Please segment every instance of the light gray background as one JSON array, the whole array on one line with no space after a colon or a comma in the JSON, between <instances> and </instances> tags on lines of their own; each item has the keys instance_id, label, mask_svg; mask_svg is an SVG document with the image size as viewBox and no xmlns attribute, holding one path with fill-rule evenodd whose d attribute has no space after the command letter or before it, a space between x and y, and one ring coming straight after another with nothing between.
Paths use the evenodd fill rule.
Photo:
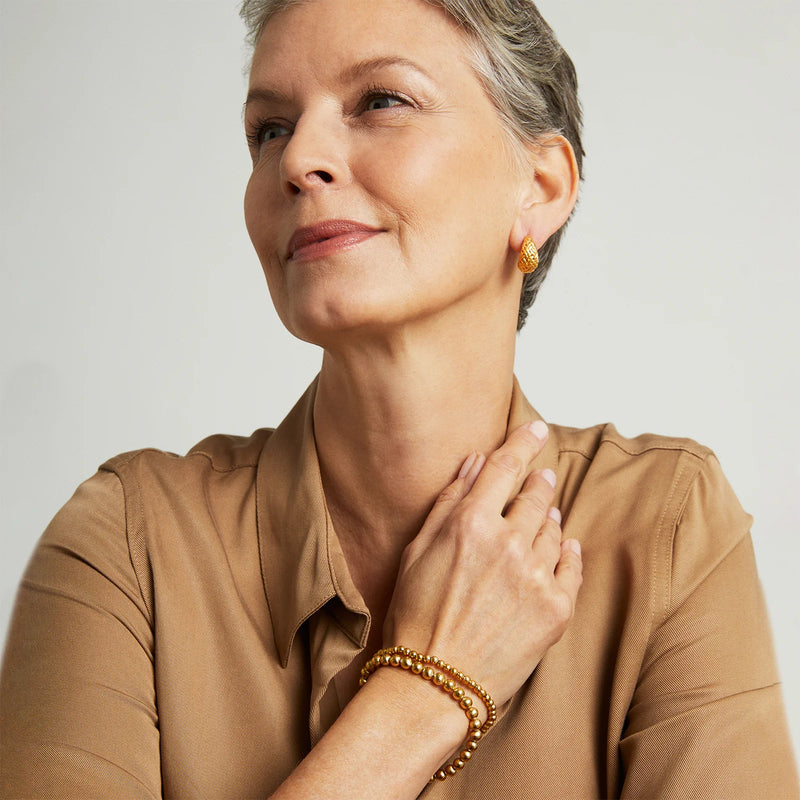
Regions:
<instances>
[{"instance_id":1,"label":"light gray background","mask_svg":"<svg viewBox=\"0 0 800 800\"><path fill-rule=\"evenodd\" d=\"M148 445L181 452L211 432L244 433L279 421L316 372L320 353L286 335L271 308L261 272L244 230L240 203L250 167L239 120L244 93L242 29L232 0L1 0L2 285L0 289L0 485L3 521L0 560L0 637L4 633L19 578L40 531L77 485L111 454ZM524 389L546 419L581 426L612 419L627 436L648 430L693 437L715 449L744 506L755 515L754 543L772 619L795 743L800 739L800 609L796 573L800 557L800 448L798 207L800 120L798 95L800 6L796 1L542 0L540 6L577 64L586 116L586 177L579 211L520 342L517 370Z\"/></svg>"}]
</instances>

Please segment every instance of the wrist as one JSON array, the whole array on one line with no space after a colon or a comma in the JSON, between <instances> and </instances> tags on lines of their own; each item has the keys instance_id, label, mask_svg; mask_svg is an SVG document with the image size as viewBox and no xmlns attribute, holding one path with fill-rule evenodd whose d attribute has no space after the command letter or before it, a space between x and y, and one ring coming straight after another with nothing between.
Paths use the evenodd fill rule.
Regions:
<instances>
[{"instance_id":1,"label":"wrist","mask_svg":"<svg viewBox=\"0 0 800 800\"><path fill-rule=\"evenodd\" d=\"M445 780L448 775L455 775L471 758L486 730L490 729L496 720L496 706L492 698L480 685L456 668L437 657L419 653L403 646L395 646L380 650L361 669L360 686L365 686L370 676L383 667L401 669L408 674L420 676L424 682L439 688L443 694L457 703L459 708L464 711L467 722L467 736L460 751L452 761L438 769L431 780ZM485 706L488 714L485 724L480 718L469 691L478 696Z\"/></svg>"},{"instance_id":2,"label":"wrist","mask_svg":"<svg viewBox=\"0 0 800 800\"><path fill-rule=\"evenodd\" d=\"M356 696L364 694L370 697L379 697L387 710L396 715L397 722L413 737L418 736L437 752L437 756L443 760L463 741L467 727L465 717L458 705L434 685L410 673L393 669L381 669L371 675L368 682L360 688Z\"/></svg>"}]
</instances>

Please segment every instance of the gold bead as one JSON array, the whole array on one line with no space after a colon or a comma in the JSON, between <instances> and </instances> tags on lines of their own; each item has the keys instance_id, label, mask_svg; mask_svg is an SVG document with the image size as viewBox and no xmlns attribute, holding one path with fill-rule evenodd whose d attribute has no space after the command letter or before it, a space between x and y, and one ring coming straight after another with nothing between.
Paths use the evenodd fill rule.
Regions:
<instances>
[{"instance_id":1,"label":"gold bead","mask_svg":"<svg viewBox=\"0 0 800 800\"><path fill-rule=\"evenodd\" d=\"M454 698L465 712L468 720L468 736L460 752L451 763L441 768L432 775L429 782L441 781L461 770L470 759L484 733L493 725L497 717L497 707L489 694L476 682L438 657L419 653L403 646L398 645L380 650L362 667L358 680L359 686L363 686L373 672L382 666L394 666L409 670L440 687ZM467 687L482 701L488 712L486 722L481 724L480 715L474 699L466 692Z\"/></svg>"}]
</instances>

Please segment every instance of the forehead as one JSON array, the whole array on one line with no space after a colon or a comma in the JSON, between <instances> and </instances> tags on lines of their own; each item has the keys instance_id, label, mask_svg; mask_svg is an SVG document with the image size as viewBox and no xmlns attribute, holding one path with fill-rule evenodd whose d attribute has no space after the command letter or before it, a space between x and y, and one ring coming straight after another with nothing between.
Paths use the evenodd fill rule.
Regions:
<instances>
[{"instance_id":1,"label":"forehead","mask_svg":"<svg viewBox=\"0 0 800 800\"><path fill-rule=\"evenodd\" d=\"M355 62L379 59L388 55L409 58L434 73L451 70L458 64L467 65L469 59L465 39L454 20L440 8L422 0L302 0L285 7L268 20L256 45L251 68L251 81L258 76L276 76L299 72L303 69L342 71Z\"/></svg>"}]
</instances>

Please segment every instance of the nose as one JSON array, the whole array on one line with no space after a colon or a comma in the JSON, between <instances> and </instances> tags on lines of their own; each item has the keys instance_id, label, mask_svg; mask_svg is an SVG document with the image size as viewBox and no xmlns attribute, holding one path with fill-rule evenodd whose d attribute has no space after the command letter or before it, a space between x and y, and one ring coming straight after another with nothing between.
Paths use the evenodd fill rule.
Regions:
<instances>
[{"instance_id":1,"label":"nose","mask_svg":"<svg viewBox=\"0 0 800 800\"><path fill-rule=\"evenodd\" d=\"M336 188L346 184L350 177L343 125L322 112L314 114L304 114L297 122L283 151L281 161L281 181L285 192L290 196L317 191L325 187Z\"/></svg>"}]
</instances>

